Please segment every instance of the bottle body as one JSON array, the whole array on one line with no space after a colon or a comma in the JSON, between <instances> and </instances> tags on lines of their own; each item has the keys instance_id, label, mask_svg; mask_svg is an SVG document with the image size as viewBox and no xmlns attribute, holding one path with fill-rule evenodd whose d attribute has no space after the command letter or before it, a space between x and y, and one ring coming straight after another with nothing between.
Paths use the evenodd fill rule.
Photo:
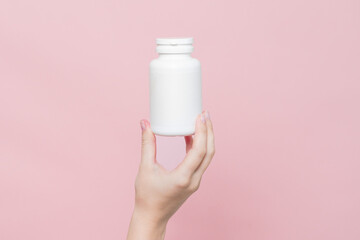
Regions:
<instances>
[{"instance_id":1,"label":"bottle body","mask_svg":"<svg viewBox=\"0 0 360 240\"><path fill-rule=\"evenodd\" d=\"M200 62L196 59L191 57L190 53L183 50L179 52L159 52L159 57L150 63L150 121L152 130L155 134L165 136L185 136L194 134L196 118L202 111L202 93L201 70Z\"/></svg>"}]
</instances>

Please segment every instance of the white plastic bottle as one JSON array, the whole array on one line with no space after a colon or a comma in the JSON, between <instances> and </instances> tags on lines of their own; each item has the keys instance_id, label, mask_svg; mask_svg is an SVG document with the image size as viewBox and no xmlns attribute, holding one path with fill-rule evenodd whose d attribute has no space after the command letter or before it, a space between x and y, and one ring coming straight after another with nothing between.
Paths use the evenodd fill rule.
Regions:
<instances>
[{"instance_id":1,"label":"white plastic bottle","mask_svg":"<svg viewBox=\"0 0 360 240\"><path fill-rule=\"evenodd\" d=\"M150 66L150 122L152 130L155 134L165 136L185 136L194 134L196 118L202 111L202 94L201 71L200 63L197 59L190 57L193 50L193 38L156 38L157 47L156 49L159 54L158 58L151 61Z\"/></svg>"}]
</instances>

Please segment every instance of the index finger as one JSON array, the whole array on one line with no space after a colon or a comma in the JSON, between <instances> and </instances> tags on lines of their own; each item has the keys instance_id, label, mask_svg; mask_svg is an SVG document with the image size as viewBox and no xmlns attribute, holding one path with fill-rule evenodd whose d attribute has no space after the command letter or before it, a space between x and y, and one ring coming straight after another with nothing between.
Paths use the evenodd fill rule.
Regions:
<instances>
[{"instance_id":1,"label":"index finger","mask_svg":"<svg viewBox=\"0 0 360 240\"><path fill-rule=\"evenodd\" d=\"M206 154L207 148L207 129L205 117L204 112L201 114L199 114L196 120L196 127L195 134L193 140L192 146L189 150L184 159L179 165L176 169L180 171L182 171L187 174L192 174L197 168L201 163Z\"/></svg>"}]
</instances>

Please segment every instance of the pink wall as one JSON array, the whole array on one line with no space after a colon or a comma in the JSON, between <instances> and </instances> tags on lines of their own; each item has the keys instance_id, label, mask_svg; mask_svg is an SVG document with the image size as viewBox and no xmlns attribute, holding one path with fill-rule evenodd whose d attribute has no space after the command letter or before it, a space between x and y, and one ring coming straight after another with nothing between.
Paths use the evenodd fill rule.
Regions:
<instances>
[{"instance_id":1,"label":"pink wall","mask_svg":"<svg viewBox=\"0 0 360 240\"><path fill-rule=\"evenodd\" d=\"M148 64L155 55L155 37L194 36L195 56L201 60L203 69L204 108L211 112L216 134L217 154L203 179L201 188L180 210L168 224L167 239L251 240L360 239L360 51L360 4L358 0L246 1L91 1L79 0L54 1L38 0L0 1L0 240L63 240L124 239L133 207L134 182L140 155L140 119L148 116ZM184 156L183 140L160 138L159 159L171 166Z\"/></svg>"}]
</instances>

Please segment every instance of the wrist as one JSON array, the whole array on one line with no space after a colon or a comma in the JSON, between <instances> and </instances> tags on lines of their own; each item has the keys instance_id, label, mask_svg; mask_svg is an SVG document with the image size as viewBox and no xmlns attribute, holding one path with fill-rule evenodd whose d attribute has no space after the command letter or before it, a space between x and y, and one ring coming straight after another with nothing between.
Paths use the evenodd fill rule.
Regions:
<instances>
[{"instance_id":1,"label":"wrist","mask_svg":"<svg viewBox=\"0 0 360 240\"><path fill-rule=\"evenodd\" d=\"M131 220L127 240L144 240L142 239L151 240L163 240L165 235L166 230L167 220L160 219L153 215L136 207L135 208Z\"/></svg>"}]
</instances>

